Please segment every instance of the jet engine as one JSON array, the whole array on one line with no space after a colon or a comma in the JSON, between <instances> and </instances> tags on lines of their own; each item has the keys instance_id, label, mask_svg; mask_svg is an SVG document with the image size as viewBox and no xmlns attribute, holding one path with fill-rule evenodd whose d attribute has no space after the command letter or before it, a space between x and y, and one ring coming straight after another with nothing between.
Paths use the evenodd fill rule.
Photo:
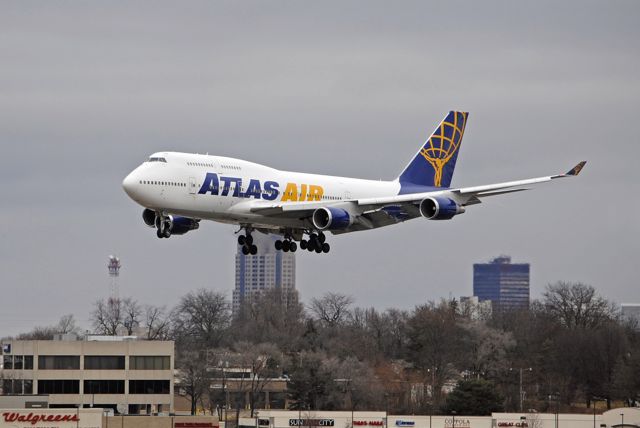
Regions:
<instances>
[{"instance_id":1,"label":"jet engine","mask_svg":"<svg viewBox=\"0 0 640 428\"><path fill-rule=\"evenodd\" d=\"M199 220L194 219L185 217L169 215L167 218L168 226L171 235L183 235L189 231L199 229Z\"/></svg>"},{"instance_id":2,"label":"jet engine","mask_svg":"<svg viewBox=\"0 0 640 428\"><path fill-rule=\"evenodd\" d=\"M164 225L161 224L162 218L157 215L155 211L149 209L145 209L142 214L143 220L146 225L158 229L158 237L168 237L172 235L182 235L188 232L188 231L198 229L200 220L191 218L171 215L164 217Z\"/></svg>"},{"instance_id":3,"label":"jet engine","mask_svg":"<svg viewBox=\"0 0 640 428\"><path fill-rule=\"evenodd\" d=\"M429 197L422 200L419 206L420 214L424 217L430 220L448 220L457 215L465 212L465 208L449 198L441 197Z\"/></svg>"},{"instance_id":4,"label":"jet engine","mask_svg":"<svg viewBox=\"0 0 640 428\"><path fill-rule=\"evenodd\" d=\"M324 207L316 209L313 213L312 218L313 225L319 230L346 229L353 223L354 219L346 210L339 208Z\"/></svg>"},{"instance_id":5,"label":"jet engine","mask_svg":"<svg viewBox=\"0 0 640 428\"><path fill-rule=\"evenodd\" d=\"M149 209L145 209L142 214L142 217L145 224L150 227L156 227L156 215L155 211Z\"/></svg>"}]
</instances>

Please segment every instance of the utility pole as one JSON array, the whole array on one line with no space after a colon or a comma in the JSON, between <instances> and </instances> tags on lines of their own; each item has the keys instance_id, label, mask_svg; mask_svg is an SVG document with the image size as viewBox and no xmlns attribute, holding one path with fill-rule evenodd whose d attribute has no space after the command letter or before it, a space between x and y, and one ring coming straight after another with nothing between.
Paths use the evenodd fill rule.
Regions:
<instances>
[{"instance_id":1,"label":"utility pole","mask_svg":"<svg viewBox=\"0 0 640 428\"><path fill-rule=\"evenodd\" d=\"M525 394L523 388L523 370L526 370L530 372L533 371L531 367L527 368L519 368L519 409L522 414L523 410L523 406L524 394ZM514 370L510 367L510 371Z\"/></svg>"}]
</instances>

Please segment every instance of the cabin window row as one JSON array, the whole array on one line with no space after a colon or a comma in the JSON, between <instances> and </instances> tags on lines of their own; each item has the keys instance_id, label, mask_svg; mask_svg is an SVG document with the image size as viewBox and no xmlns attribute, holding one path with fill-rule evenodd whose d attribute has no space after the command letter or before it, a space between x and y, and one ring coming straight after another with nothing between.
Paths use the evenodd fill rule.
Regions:
<instances>
[{"instance_id":1,"label":"cabin window row","mask_svg":"<svg viewBox=\"0 0 640 428\"><path fill-rule=\"evenodd\" d=\"M159 185L177 187L186 187L186 183L176 182L159 181L145 180L140 180L139 182L140 184L149 185Z\"/></svg>"}]
</instances>

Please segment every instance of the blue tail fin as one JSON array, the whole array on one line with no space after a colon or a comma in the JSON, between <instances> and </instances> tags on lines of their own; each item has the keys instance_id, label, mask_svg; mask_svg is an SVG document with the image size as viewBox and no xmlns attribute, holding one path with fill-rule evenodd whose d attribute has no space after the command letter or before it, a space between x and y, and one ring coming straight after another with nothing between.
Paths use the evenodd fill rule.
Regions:
<instances>
[{"instance_id":1,"label":"blue tail fin","mask_svg":"<svg viewBox=\"0 0 640 428\"><path fill-rule=\"evenodd\" d=\"M406 168L398 178L400 183L406 185L412 185L438 187L449 187L451 182L457 158L468 116L467 112L450 111Z\"/></svg>"}]
</instances>

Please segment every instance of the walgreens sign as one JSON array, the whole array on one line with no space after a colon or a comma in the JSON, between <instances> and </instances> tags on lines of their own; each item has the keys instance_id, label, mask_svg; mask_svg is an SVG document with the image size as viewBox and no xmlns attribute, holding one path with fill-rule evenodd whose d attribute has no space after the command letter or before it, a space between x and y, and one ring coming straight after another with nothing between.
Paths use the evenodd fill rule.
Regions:
<instances>
[{"instance_id":1,"label":"walgreens sign","mask_svg":"<svg viewBox=\"0 0 640 428\"><path fill-rule=\"evenodd\" d=\"M73 427L86 428L102 428L102 411L98 409L80 409L76 413L67 409L59 409L25 410L3 410L0 414L0 428L69 428Z\"/></svg>"}]
</instances>

